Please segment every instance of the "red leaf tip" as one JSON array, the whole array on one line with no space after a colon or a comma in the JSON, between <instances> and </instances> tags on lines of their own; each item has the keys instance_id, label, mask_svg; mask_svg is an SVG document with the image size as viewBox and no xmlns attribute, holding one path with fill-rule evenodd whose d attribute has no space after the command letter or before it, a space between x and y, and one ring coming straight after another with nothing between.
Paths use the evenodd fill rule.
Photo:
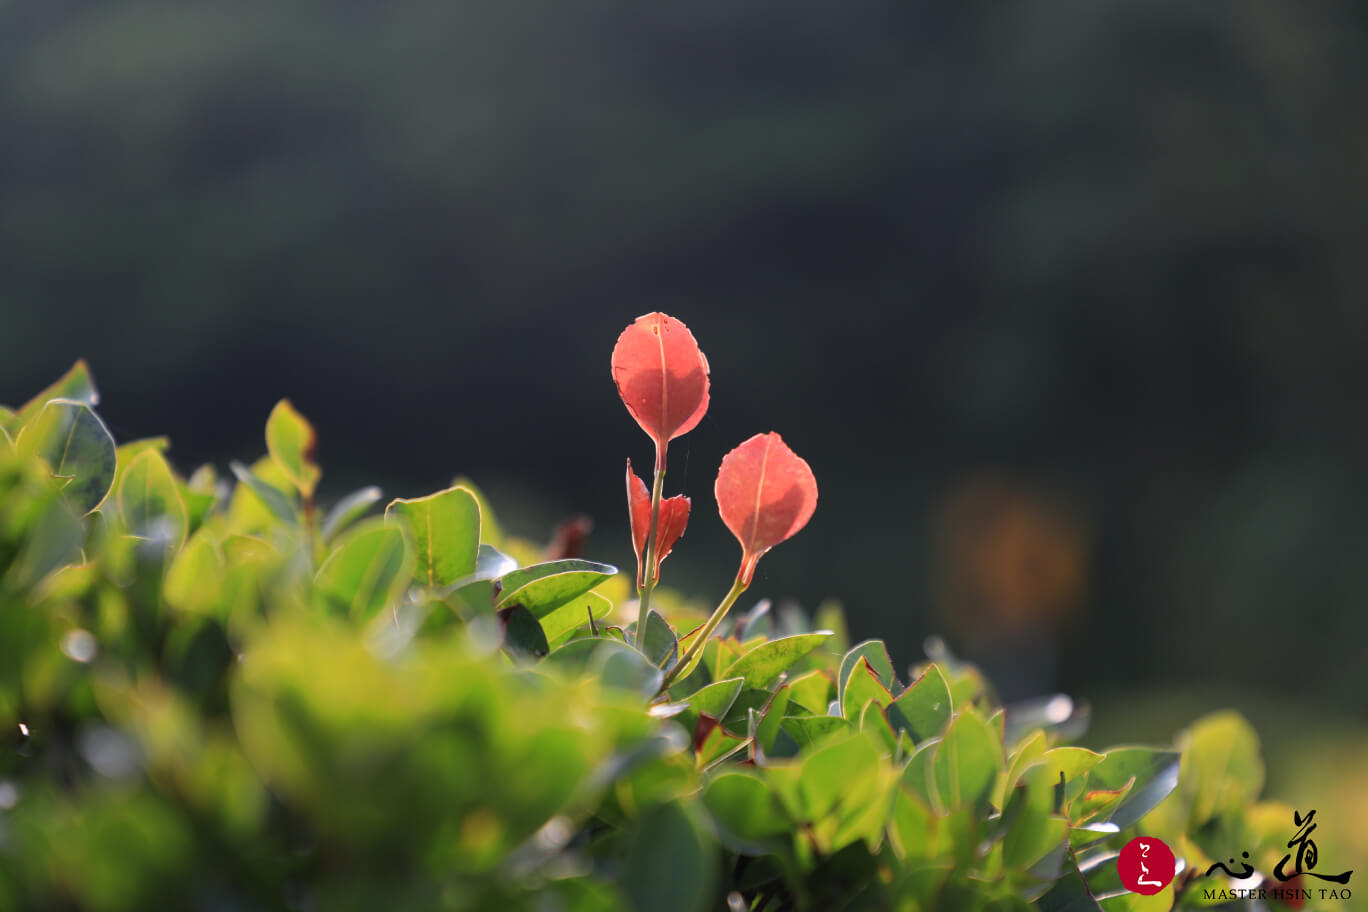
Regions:
<instances>
[{"instance_id":1,"label":"red leaf tip","mask_svg":"<svg viewBox=\"0 0 1368 912\"><path fill-rule=\"evenodd\" d=\"M754 435L723 457L715 486L715 493L722 519L744 549L738 577L748 586L759 558L771 548L791 537L807 524L815 510L817 498L816 480L808 463L792 451L776 432Z\"/></svg>"}]
</instances>

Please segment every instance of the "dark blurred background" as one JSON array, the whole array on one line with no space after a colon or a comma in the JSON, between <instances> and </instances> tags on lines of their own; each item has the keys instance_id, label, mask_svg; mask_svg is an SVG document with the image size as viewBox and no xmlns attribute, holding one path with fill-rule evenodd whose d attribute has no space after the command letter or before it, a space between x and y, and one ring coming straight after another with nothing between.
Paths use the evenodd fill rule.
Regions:
<instances>
[{"instance_id":1,"label":"dark blurred background","mask_svg":"<svg viewBox=\"0 0 1368 912\"><path fill-rule=\"evenodd\" d=\"M712 482L721 454L753 433L774 428L814 466L822 496L812 525L762 561L754 595L845 602L855 636L885 635L899 663L913 662L929 632L988 664L1009 696L1061 686L1087 695L1188 687L1282 696L1360 716L1368 707L1365 387L1368 383L1368 8L1361 4L1088 0L1021 5L831 2L642 4L608 0L542 5L449 2L187 3L168 0L49 0L0 6L0 400L16 405L82 356L91 360L116 437L170 434L179 467L259 455L266 412L287 395L320 429L325 500L375 480L393 497L425 494L466 473L485 486L515 532L544 539L559 519L582 511L597 519L588 554L629 565L622 459L649 464L649 445L620 404L608 371L615 336L636 315L660 308L690 325L713 364L713 402L706 421L673 449L667 489L695 497L694 525L666 568L669 583L708 600L724 591L739 555L712 508Z\"/></svg>"}]
</instances>

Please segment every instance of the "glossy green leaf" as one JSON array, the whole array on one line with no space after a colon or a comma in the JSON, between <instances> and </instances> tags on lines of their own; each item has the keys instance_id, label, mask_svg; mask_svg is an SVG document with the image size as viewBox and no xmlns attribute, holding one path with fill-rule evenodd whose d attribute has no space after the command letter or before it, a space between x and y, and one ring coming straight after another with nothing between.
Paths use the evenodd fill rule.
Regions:
<instances>
[{"instance_id":1,"label":"glossy green leaf","mask_svg":"<svg viewBox=\"0 0 1368 912\"><path fill-rule=\"evenodd\" d=\"M321 535L325 544L331 542L342 532L366 514L383 496L381 489L375 486L367 486L352 492L337 502L328 513L321 527Z\"/></svg>"},{"instance_id":2,"label":"glossy green leaf","mask_svg":"<svg viewBox=\"0 0 1368 912\"><path fill-rule=\"evenodd\" d=\"M815 650L833 635L830 631L817 631L812 633L795 635L765 642L744 653L721 672L723 677L742 677L747 687L764 687L771 683L782 673Z\"/></svg>"},{"instance_id":3,"label":"glossy green leaf","mask_svg":"<svg viewBox=\"0 0 1368 912\"><path fill-rule=\"evenodd\" d=\"M906 731L916 744L942 733L949 722L952 710L951 697L947 683L938 665L931 663L920 677L892 702L887 711L888 720L896 732Z\"/></svg>"},{"instance_id":4,"label":"glossy green leaf","mask_svg":"<svg viewBox=\"0 0 1368 912\"><path fill-rule=\"evenodd\" d=\"M841 706L841 715L848 720L858 722L866 705L873 701L881 708L890 704L894 699L880 681L879 677L866 658L861 656L851 669L842 691Z\"/></svg>"},{"instance_id":5,"label":"glossy green leaf","mask_svg":"<svg viewBox=\"0 0 1368 912\"><path fill-rule=\"evenodd\" d=\"M1068 822L1054 813L1054 784L1058 774L1047 764L1037 764L1010 793L1003 817L1009 824L1003 840L1003 860L1006 865L1022 871L1030 869L1051 853L1065 846L1069 831Z\"/></svg>"},{"instance_id":6,"label":"glossy green leaf","mask_svg":"<svg viewBox=\"0 0 1368 912\"><path fill-rule=\"evenodd\" d=\"M110 492L117 466L115 442L102 421L85 402L59 398L49 400L23 428L16 442L16 448L21 458L42 458L67 499L78 512L88 514L99 508Z\"/></svg>"},{"instance_id":7,"label":"glossy green leaf","mask_svg":"<svg viewBox=\"0 0 1368 912\"><path fill-rule=\"evenodd\" d=\"M48 402L54 399L60 399L83 403L93 408L99 404L100 397L92 375L84 359L77 361L63 376L26 402L10 420L8 428L13 436L17 436L19 429L25 426L37 416Z\"/></svg>"},{"instance_id":8,"label":"glossy green leaf","mask_svg":"<svg viewBox=\"0 0 1368 912\"><path fill-rule=\"evenodd\" d=\"M1003 746L985 719L970 706L960 711L947 729L936 751L933 767L939 797L944 807L951 810L973 806L987 795L996 777L1004 768Z\"/></svg>"},{"instance_id":9,"label":"glossy green leaf","mask_svg":"<svg viewBox=\"0 0 1368 912\"><path fill-rule=\"evenodd\" d=\"M898 736L891 726L884 711L884 706L877 699L871 699L865 703L858 719L858 728L878 738L890 756L897 750ZM847 697L851 692L848 688Z\"/></svg>"},{"instance_id":10,"label":"glossy green leaf","mask_svg":"<svg viewBox=\"0 0 1368 912\"><path fill-rule=\"evenodd\" d=\"M670 668L679 658L678 639L672 627L658 612L653 610L648 613L644 638L641 645L642 650L653 664L664 669Z\"/></svg>"},{"instance_id":11,"label":"glossy green leaf","mask_svg":"<svg viewBox=\"0 0 1368 912\"><path fill-rule=\"evenodd\" d=\"M452 486L466 489L475 497L479 506L481 515L481 541L494 548L503 550L505 537L492 506L481 487L468 477L463 475L455 478L452 482Z\"/></svg>"},{"instance_id":12,"label":"glossy green leaf","mask_svg":"<svg viewBox=\"0 0 1368 912\"><path fill-rule=\"evenodd\" d=\"M770 789L753 774L737 771L728 771L712 776L702 791L702 802L712 815L725 845L734 851L749 854L762 854L776 838L785 836L793 827Z\"/></svg>"},{"instance_id":13,"label":"glossy green leaf","mask_svg":"<svg viewBox=\"0 0 1368 912\"><path fill-rule=\"evenodd\" d=\"M504 646L516 657L526 659L541 659L551 652L547 638L541 625L526 608L516 605L503 614L505 629Z\"/></svg>"},{"instance_id":14,"label":"glossy green leaf","mask_svg":"<svg viewBox=\"0 0 1368 912\"><path fill-rule=\"evenodd\" d=\"M1100 912L1101 908L1093 897L1075 863L1069 862L1065 867L1063 876L1037 902L1036 906L1039 912Z\"/></svg>"},{"instance_id":15,"label":"glossy green leaf","mask_svg":"<svg viewBox=\"0 0 1368 912\"><path fill-rule=\"evenodd\" d=\"M432 588L447 586L474 573L479 549L481 521L478 503L472 493L458 486L425 497L414 499L395 499L386 507L385 520L391 524L400 524L412 537L415 555L414 582Z\"/></svg>"},{"instance_id":16,"label":"glossy green leaf","mask_svg":"<svg viewBox=\"0 0 1368 912\"><path fill-rule=\"evenodd\" d=\"M806 709L808 714L825 714L833 695L833 681L826 671L819 669L814 669L788 681L791 691L791 703Z\"/></svg>"},{"instance_id":17,"label":"glossy green leaf","mask_svg":"<svg viewBox=\"0 0 1368 912\"><path fill-rule=\"evenodd\" d=\"M145 450L132 460L124 474L118 494L119 506L125 525L131 534L144 538L158 537L166 541L172 551L178 550L185 540L189 525L188 512L175 478L161 453L154 447Z\"/></svg>"},{"instance_id":18,"label":"glossy green leaf","mask_svg":"<svg viewBox=\"0 0 1368 912\"><path fill-rule=\"evenodd\" d=\"M550 645L557 646L576 631L588 625L590 613L596 621L607 616L611 611L613 606L609 600L595 592L587 592L581 596L555 609L540 619L540 624Z\"/></svg>"},{"instance_id":19,"label":"glossy green leaf","mask_svg":"<svg viewBox=\"0 0 1368 912\"><path fill-rule=\"evenodd\" d=\"M315 588L330 609L345 616L358 620L369 620L394 603L407 582L411 578L413 559L399 530L378 520L373 520L358 527L337 544L315 575Z\"/></svg>"},{"instance_id":20,"label":"glossy green leaf","mask_svg":"<svg viewBox=\"0 0 1368 912\"><path fill-rule=\"evenodd\" d=\"M798 792L804 814L809 819L822 817L843 805L850 806L854 804L863 785L873 780L880 765L880 753L874 742L867 737L858 734L817 748L805 756L798 784Z\"/></svg>"},{"instance_id":21,"label":"glossy green leaf","mask_svg":"<svg viewBox=\"0 0 1368 912\"><path fill-rule=\"evenodd\" d=\"M772 751L784 720L790 696L789 689L786 685L775 690L770 699L763 708L758 717L756 729L751 735L758 749L767 755Z\"/></svg>"},{"instance_id":22,"label":"glossy green leaf","mask_svg":"<svg viewBox=\"0 0 1368 912\"><path fill-rule=\"evenodd\" d=\"M805 748L821 742L834 735L851 730L851 725L842 718L824 715L818 716L808 716L801 715L787 717L782 724L783 729L789 733L799 745Z\"/></svg>"},{"instance_id":23,"label":"glossy green leaf","mask_svg":"<svg viewBox=\"0 0 1368 912\"><path fill-rule=\"evenodd\" d=\"M884 688L891 692L895 690L896 678L890 657L882 640L865 640L853 647L843 656L837 677L838 692L837 697L838 701L843 701L844 688L853 668L863 659L867 660Z\"/></svg>"},{"instance_id":24,"label":"glossy green leaf","mask_svg":"<svg viewBox=\"0 0 1368 912\"><path fill-rule=\"evenodd\" d=\"M1181 754L1175 751L1138 747L1127 747L1110 749L1101 761L1087 774L1087 790L1112 790L1121 788L1134 776L1134 785L1110 816L1109 821L1122 828L1130 826L1138 821L1168 795L1177 786Z\"/></svg>"},{"instance_id":25,"label":"glossy green leaf","mask_svg":"<svg viewBox=\"0 0 1368 912\"><path fill-rule=\"evenodd\" d=\"M235 461L229 464L231 469L242 485L255 496L271 515L291 526L299 524L298 512L292 500L284 491L262 478L251 469L243 464Z\"/></svg>"},{"instance_id":26,"label":"glossy green leaf","mask_svg":"<svg viewBox=\"0 0 1368 912\"><path fill-rule=\"evenodd\" d=\"M282 399L273 409L268 418L266 426L266 441L269 454L306 500L311 498L321 473L314 456L317 442L316 434L312 426L293 406L288 399Z\"/></svg>"},{"instance_id":27,"label":"glossy green leaf","mask_svg":"<svg viewBox=\"0 0 1368 912\"><path fill-rule=\"evenodd\" d=\"M727 715L742 689L742 679L736 678L712 683L701 688L683 699L688 708L675 717L692 734L701 715L706 714L719 721Z\"/></svg>"},{"instance_id":28,"label":"glossy green leaf","mask_svg":"<svg viewBox=\"0 0 1368 912\"><path fill-rule=\"evenodd\" d=\"M154 450L164 455L170 444L169 437L160 437L146 438L118 444L116 448L116 471L113 486L113 490L117 493L121 486L123 478L133 460L147 450Z\"/></svg>"},{"instance_id":29,"label":"glossy green leaf","mask_svg":"<svg viewBox=\"0 0 1368 912\"><path fill-rule=\"evenodd\" d=\"M721 720L724 726L735 732L749 734L748 726L751 712L760 710L768 703L772 696L770 691L760 688L743 687L728 712Z\"/></svg>"},{"instance_id":30,"label":"glossy green leaf","mask_svg":"<svg viewBox=\"0 0 1368 912\"><path fill-rule=\"evenodd\" d=\"M591 590L618 572L614 566L581 560L563 560L534 565L507 573L501 579L502 590L496 603L501 608L514 603L522 604L539 617L549 614L552 610Z\"/></svg>"}]
</instances>

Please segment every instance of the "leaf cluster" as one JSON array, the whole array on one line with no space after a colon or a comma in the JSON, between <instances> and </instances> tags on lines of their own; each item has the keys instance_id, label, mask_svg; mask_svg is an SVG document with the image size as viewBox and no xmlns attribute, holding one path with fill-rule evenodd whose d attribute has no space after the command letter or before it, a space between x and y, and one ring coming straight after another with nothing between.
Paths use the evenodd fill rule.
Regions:
<instances>
[{"instance_id":1,"label":"leaf cluster","mask_svg":"<svg viewBox=\"0 0 1368 912\"><path fill-rule=\"evenodd\" d=\"M694 910L879 909L1157 909L1199 901L1183 877L1156 898L1126 893L1116 880L1115 853L1137 832L1166 838L1191 867L1243 838L1265 856L1286 823L1281 806L1254 805L1263 779L1255 735L1235 716L1204 719L1175 748L1127 746L1100 753L1070 746L1087 714L1065 696L1003 708L978 670L938 648L910 669L896 665L880 641L847 644L839 612L772 612L764 601L715 631L689 630L671 610L649 612L642 635L616 619L636 615L617 568L577 558L540 561L502 534L482 493L467 483L382 508L379 489L364 488L322 509L312 427L285 401L267 420L267 456L224 477L207 465L184 477L167 462L165 438L116 444L94 410L99 395L81 364L27 405L0 416L0 908L117 910L179 908ZM693 674L666 675L706 632Z\"/></svg>"}]
</instances>

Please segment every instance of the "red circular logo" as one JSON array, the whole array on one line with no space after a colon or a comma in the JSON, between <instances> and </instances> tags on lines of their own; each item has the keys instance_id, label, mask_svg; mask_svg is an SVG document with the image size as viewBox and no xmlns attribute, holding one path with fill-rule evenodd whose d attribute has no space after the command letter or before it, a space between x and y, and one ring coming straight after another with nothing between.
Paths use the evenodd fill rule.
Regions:
<instances>
[{"instance_id":1,"label":"red circular logo","mask_svg":"<svg viewBox=\"0 0 1368 912\"><path fill-rule=\"evenodd\" d=\"M1132 839L1121 851L1117 861L1117 867L1121 882L1129 891L1145 895L1157 894L1172 881L1175 875L1176 862L1174 854L1164 842L1156 838L1143 836Z\"/></svg>"}]
</instances>

